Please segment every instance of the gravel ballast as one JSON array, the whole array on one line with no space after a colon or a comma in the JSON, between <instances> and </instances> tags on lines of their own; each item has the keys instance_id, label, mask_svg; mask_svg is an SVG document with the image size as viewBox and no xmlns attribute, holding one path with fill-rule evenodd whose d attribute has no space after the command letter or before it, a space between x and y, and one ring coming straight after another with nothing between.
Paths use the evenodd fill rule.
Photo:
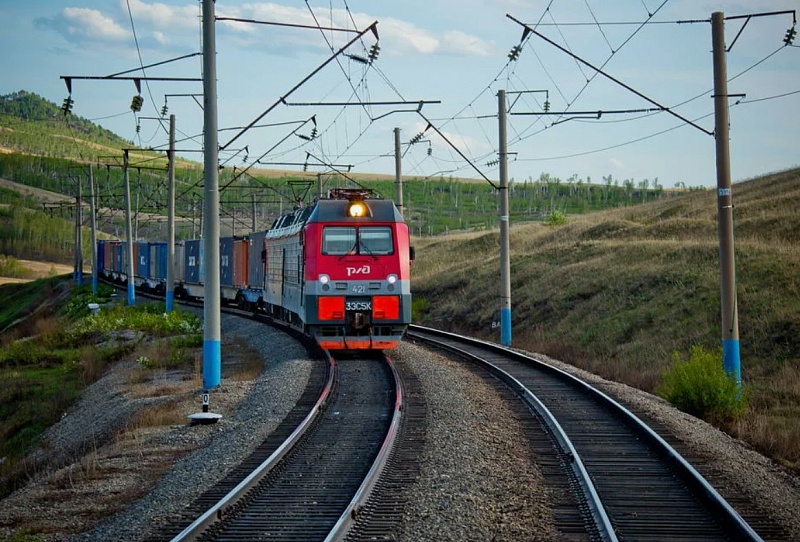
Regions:
<instances>
[{"instance_id":1,"label":"gravel ballast","mask_svg":"<svg viewBox=\"0 0 800 542\"><path fill-rule=\"evenodd\" d=\"M266 368L253 382L232 381L224 376L222 386L212 394L211 410L224 415L216 425L191 427L181 424L133 438L103 440L123 426L136 399L126 389L125 362L88 390L83 401L48 432L48 440L70 450L86 450L87 438L97 442L63 469L38 473L26 487L0 502L0 540L24 526L48 541L144 540L161 520L177 512L243 458L277 426L304 389L312 363L304 347L286 335L264 325L223 315L223 367L229 342L240 339L260 353ZM412 498L397 532L399 540L557 540L548 491L536 464L535 456L504 396L464 365L404 341L390 356L409 366L421 381L428 407L428 432L421 456L420 476L408 490ZM665 426L701 458L718 458L717 474L743 494L761 503L793 539L800 540L800 521L795 513L800 507L800 485L797 478L743 444L701 421L677 411L661 399L629 387L604 380L552 359L546 361L581 376ZM119 511L99 522L93 518L107 513L100 503L116 499ZM118 474L91 485L93 470L112 470ZM128 502L124 499L137 484L144 494ZM157 469L161 458L176 458L173 464ZM199 396L188 400L199 409Z\"/></svg>"}]
</instances>

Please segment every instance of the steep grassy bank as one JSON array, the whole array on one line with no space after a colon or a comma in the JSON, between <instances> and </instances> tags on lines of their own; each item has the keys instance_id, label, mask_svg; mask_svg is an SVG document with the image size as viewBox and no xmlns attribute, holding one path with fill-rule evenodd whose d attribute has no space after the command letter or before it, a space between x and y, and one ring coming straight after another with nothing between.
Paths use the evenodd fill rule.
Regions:
<instances>
[{"instance_id":1,"label":"steep grassy bank","mask_svg":"<svg viewBox=\"0 0 800 542\"><path fill-rule=\"evenodd\" d=\"M693 344L716 350L720 343L719 273L715 194L708 191L634 207L571 217L566 225L525 224L512 227L511 238L513 345L547 354L602 375L652 392L661 381L661 374L672 364L672 352L688 353ZM734 185L737 284L743 376L750 393L750 408L746 416L724 428L796 469L800 468L800 309L800 217L795 210L800 197L800 169ZM418 255L413 270L413 293L426 307L419 323L465 331L499 341L499 333L491 328L499 310L498 234L494 232L415 240Z\"/></svg>"}]
</instances>

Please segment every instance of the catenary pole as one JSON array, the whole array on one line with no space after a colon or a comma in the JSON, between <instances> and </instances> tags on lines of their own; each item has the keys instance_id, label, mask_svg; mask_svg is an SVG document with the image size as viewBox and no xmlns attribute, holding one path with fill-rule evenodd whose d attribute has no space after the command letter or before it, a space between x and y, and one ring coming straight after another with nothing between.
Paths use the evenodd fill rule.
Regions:
<instances>
[{"instance_id":1,"label":"catenary pole","mask_svg":"<svg viewBox=\"0 0 800 542\"><path fill-rule=\"evenodd\" d=\"M501 333L501 344L507 346L511 345L511 299L510 276L510 247L509 224L509 200L507 160L506 104L505 90L498 90L499 143L499 167L500 229L500 319Z\"/></svg>"},{"instance_id":2,"label":"catenary pole","mask_svg":"<svg viewBox=\"0 0 800 542\"><path fill-rule=\"evenodd\" d=\"M203 373L204 400L203 410L207 412L208 390L220 386L221 372L220 269L219 233L218 123L217 100L215 29L215 9L214 0L203 0L203 74L204 96L204 206L203 214L205 283L204 288L204 328Z\"/></svg>"},{"instance_id":3,"label":"catenary pole","mask_svg":"<svg viewBox=\"0 0 800 542\"><path fill-rule=\"evenodd\" d=\"M170 313L173 309L174 301L175 271L175 142L176 120L175 115L171 113L170 117L168 161L169 159L168 174L168 224L167 257L165 310Z\"/></svg>"},{"instance_id":4,"label":"catenary pole","mask_svg":"<svg viewBox=\"0 0 800 542\"><path fill-rule=\"evenodd\" d=\"M252 216L251 231L254 232L256 231L257 223L257 217L256 210L257 212L256 201L256 197L255 193L251 193L252 207Z\"/></svg>"},{"instance_id":5,"label":"catenary pole","mask_svg":"<svg viewBox=\"0 0 800 542\"><path fill-rule=\"evenodd\" d=\"M402 217L404 216L403 199L402 174L401 146L400 143L400 128L395 126L394 131L395 165L396 197L396 205Z\"/></svg>"},{"instance_id":6,"label":"catenary pole","mask_svg":"<svg viewBox=\"0 0 800 542\"><path fill-rule=\"evenodd\" d=\"M135 305L135 294L134 267L131 210L131 196L129 174L129 154L127 148L123 152L123 175L125 198L125 217L126 239L126 263L127 285L127 303L130 307Z\"/></svg>"},{"instance_id":7,"label":"catenary pole","mask_svg":"<svg viewBox=\"0 0 800 542\"><path fill-rule=\"evenodd\" d=\"M83 285L83 257L82 234L82 182L79 174L76 179L77 183L76 210L75 217L75 279L78 286Z\"/></svg>"},{"instance_id":8,"label":"catenary pole","mask_svg":"<svg viewBox=\"0 0 800 542\"><path fill-rule=\"evenodd\" d=\"M712 30L715 125L719 248L720 260L720 280L723 365L725 372L741 386L740 353L736 289L733 226L733 215L729 139L729 119L725 39L724 32L724 12L713 12L712 17Z\"/></svg>"},{"instance_id":9,"label":"catenary pole","mask_svg":"<svg viewBox=\"0 0 800 542\"><path fill-rule=\"evenodd\" d=\"M98 287L98 270L99 266L97 250L96 208L93 169L92 164L88 164L88 170L89 188L90 210L91 239L92 247L92 291L93 295L97 295Z\"/></svg>"}]
</instances>

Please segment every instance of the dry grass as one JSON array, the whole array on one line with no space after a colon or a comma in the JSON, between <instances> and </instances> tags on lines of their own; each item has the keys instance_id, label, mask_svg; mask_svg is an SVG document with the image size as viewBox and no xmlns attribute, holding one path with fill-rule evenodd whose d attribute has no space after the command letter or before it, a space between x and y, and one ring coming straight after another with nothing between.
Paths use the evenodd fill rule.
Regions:
<instances>
[{"instance_id":1,"label":"dry grass","mask_svg":"<svg viewBox=\"0 0 800 542\"><path fill-rule=\"evenodd\" d=\"M169 399L164 401L149 405L139 409L129 422L125 433L136 433L143 429L163 426L182 425L186 424L187 419L185 410L178 408L182 399Z\"/></svg>"},{"instance_id":2,"label":"dry grass","mask_svg":"<svg viewBox=\"0 0 800 542\"><path fill-rule=\"evenodd\" d=\"M553 227L541 224L512 225L511 242L513 346L540 352L609 378L653 392L672 361L673 352L687 353L694 344L715 350L720 344L719 272L715 193L707 190L638 206L569 217L567 224ZM795 208L800 198L800 169L734 185L737 285L743 376L752 396L752 411L735 425L725 428L781 461L800 470L800 280L796 269L800 268L800 217ZM491 324L499 320L498 231L493 231L416 240L417 258L412 269L414 298L425 301L420 323L499 340L499 332Z\"/></svg>"}]
</instances>

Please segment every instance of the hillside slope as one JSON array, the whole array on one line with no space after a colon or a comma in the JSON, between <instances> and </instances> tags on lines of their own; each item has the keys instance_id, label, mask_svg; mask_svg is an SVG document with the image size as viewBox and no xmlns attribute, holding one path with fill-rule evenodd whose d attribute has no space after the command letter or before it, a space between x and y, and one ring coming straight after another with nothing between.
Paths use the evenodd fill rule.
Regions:
<instances>
[{"instance_id":1,"label":"hillside slope","mask_svg":"<svg viewBox=\"0 0 800 542\"><path fill-rule=\"evenodd\" d=\"M571 217L567 225L522 224L511 228L512 336L514 346L550 355L604 376L652 392L671 363L673 352L687 353L694 344L716 349L720 344L719 268L715 193L707 191L622 209ZM800 197L800 168L733 185L736 263L743 378L752 396L748 418L725 428L796 468L800 459L800 284L800 216L795 210ZM499 276L498 233L487 233L416 240L417 258L413 270L413 292L425 325L463 331L499 341L499 333L491 324L499 319Z\"/></svg>"}]
</instances>

